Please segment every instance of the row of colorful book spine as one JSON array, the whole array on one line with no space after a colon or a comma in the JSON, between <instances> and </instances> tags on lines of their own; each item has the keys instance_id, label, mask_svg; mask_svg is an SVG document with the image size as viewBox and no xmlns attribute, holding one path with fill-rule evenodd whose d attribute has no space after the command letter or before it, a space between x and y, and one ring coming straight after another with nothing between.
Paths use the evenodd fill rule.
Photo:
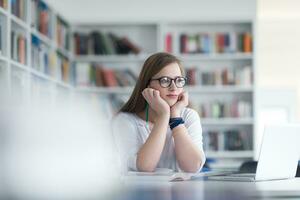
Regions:
<instances>
[{"instance_id":1,"label":"row of colorful book spine","mask_svg":"<svg viewBox=\"0 0 300 200\"><path fill-rule=\"evenodd\" d=\"M218 100L203 102L197 103L199 102L191 102L190 105L193 108L198 111L199 115L203 118L212 118L216 119L225 118L251 118L252 116L252 105L250 101L248 101L235 99L231 101L226 101Z\"/></svg>"},{"instance_id":2,"label":"row of colorful book spine","mask_svg":"<svg viewBox=\"0 0 300 200\"><path fill-rule=\"evenodd\" d=\"M69 83L73 83L74 81L73 79L74 75L74 71L71 64L69 59L63 55L61 53L57 52L57 66L59 70L59 75L58 80L62 80L64 82Z\"/></svg>"},{"instance_id":3,"label":"row of colorful book spine","mask_svg":"<svg viewBox=\"0 0 300 200\"><path fill-rule=\"evenodd\" d=\"M69 59L57 52L53 51L51 51L47 45L43 43L40 39L33 35L31 37L31 67L36 70L52 77L58 80L60 80L65 82L69 82L74 79L72 78L71 78L73 73Z\"/></svg>"},{"instance_id":4,"label":"row of colorful book spine","mask_svg":"<svg viewBox=\"0 0 300 200\"><path fill-rule=\"evenodd\" d=\"M141 52L141 48L137 45L132 42L128 37L124 36L120 37L113 33L106 33L99 31L93 31L89 33L80 33L78 32L74 33L74 50L76 55L106 55L129 54L138 54Z\"/></svg>"},{"instance_id":5,"label":"row of colorful book spine","mask_svg":"<svg viewBox=\"0 0 300 200\"><path fill-rule=\"evenodd\" d=\"M26 8L25 1L26 0L11 0L11 10L12 14L16 16L24 21L26 20L26 11L25 6Z\"/></svg>"},{"instance_id":6,"label":"row of colorful book spine","mask_svg":"<svg viewBox=\"0 0 300 200\"><path fill-rule=\"evenodd\" d=\"M252 141L251 134L244 130L235 129L232 129L228 130L216 130L204 131L203 134L203 145L205 150L208 151L232 151L251 150L252 148Z\"/></svg>"},{"instance_id":7,"label":"row of colorful book spine","mask_svg":"<svg viewBox=\"0 0 300 200\"><path fill-rule=\"evenodd\" d=\"M198 53L202 54L221 53L251 53L253 49L252 33L248 32L229 32L227 33L202 33L188 34L184 33L180 34L178 39L179 45L179 49L174 49L175 45L174 44L174 40L175 36L171 33L167 33L165 37L165 51L172 53L179 52L183 54L191 54Z\"/></svg>"},{"instance_id":8,"label":"row of colorful book spine","mask_svg":"<svg viewBox=\"0 0 300 200\"><path fill-rule=\"evenodd\" d=\"M76 85L85 87L86 86L110 87L115 87L117 86L121 87L128 86L134 86L137 80L137 74L135 74L132 70L124 68L125 69L112 69L101 64L93 63L76 63L76 76L75 74L76 80Z\"/></svg>"},{"instance_id":9,"label":"row of colorful book spine","mask_svg":"<svg viewBox=\"0 0 300 200\"><path fill-rule=\"evenodd\" d=\"M63 49L69 50L70 48L69 40L70 34L70 28L68 24L67 24L65 20L64 20L59 17L57 17L56 24L56 40L58 47L62 48Z\"/></svg>"},{"instance_id":10,"label":"row of colorful book spine","mask_svg":"<svg viewBox=\"0 0 300 200\"><path fill-rule=\"evenodd\" d=\"M7 9L8 4L7 1L8 0L0 0L0 7L5 8L3 9Z\"/></svg>"},{"instance_id":11,"label":"row of colorful book spine","mask_svg":"<svg viewBox=\"0 0 300 200\"><path fill-rule=\"evenodd\" d=\"M245 66L230 68L220 68L212 70L203 70L204 67L198 66L200 67L196 67L188 68L186 71L186 75L188 79L188 84L191 85L215 86L226 85L236 85L251 86L253 82L253 76L252 67L247 65Z\"/></svg>"}]
</instances>

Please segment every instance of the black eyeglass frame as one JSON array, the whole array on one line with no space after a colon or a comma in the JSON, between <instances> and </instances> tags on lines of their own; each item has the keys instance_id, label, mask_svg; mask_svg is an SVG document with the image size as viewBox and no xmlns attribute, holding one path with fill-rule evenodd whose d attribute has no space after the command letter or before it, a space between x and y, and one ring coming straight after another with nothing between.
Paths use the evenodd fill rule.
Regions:
<instances>
[{"instance_id":1,"label":"black eyeglass frame","mask_svg":"<svg viewBox=\"0 0 300 200\"><path fill-rule=\"evenodd\" d=\"M167 76L163 76L155 79L150 79L150 80L149 82L154 80L158 80L161 87L165 88L169 88L172 84L173 80L177 88L183 88L187 83L187 78L185 77L180 76L173 78ZM169 85L165 87L163 85L162 87L161 80L164 78L169 78L167 79L171 80ZM176 81L176 80L180 78L183 78L185 81L184 85L182 87L178 87Z\"/></svg>"}]
</instances>

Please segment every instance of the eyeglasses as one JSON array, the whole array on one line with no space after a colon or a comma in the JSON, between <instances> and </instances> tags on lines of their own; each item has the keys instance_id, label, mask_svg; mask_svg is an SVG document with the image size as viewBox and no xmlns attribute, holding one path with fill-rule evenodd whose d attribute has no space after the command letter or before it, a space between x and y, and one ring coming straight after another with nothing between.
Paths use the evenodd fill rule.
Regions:
<instances>
[{"instance_id":1,"label":"eyeglasses","mask_svg":"<svg viewBox=\"0 0 300 200\"><path fill-rule=\"evenodd\" d=\"M169 77L165 76L155 79L152 79L149 81L158 80L161 87L166 88L170 87L172 83L173 80L177 88L181 88L184 87L187 81L187 78L185 77L176 77L173 79Z\"/></svg>"}]
</instances>

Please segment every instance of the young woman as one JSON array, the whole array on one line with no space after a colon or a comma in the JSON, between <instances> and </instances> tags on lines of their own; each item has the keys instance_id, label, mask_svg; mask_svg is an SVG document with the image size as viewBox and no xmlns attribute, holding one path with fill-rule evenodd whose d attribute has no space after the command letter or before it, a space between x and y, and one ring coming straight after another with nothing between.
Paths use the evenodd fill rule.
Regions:
<instances>
[{"instance_id":1,"label":"young woman","mask_svg":"<svg viewBox=\"0 0 300 200\"><path fill-rule=\"evenodd\" d=\"M199 116L196 111L186 107L188 104L188 94L184 90L186 80L182 66L179 60L173 55L166 53L156 53L148 58L145 62L136 85L130 98L113 120L113 132L119 151L122 166L127 170L150 172L154 171L158 168L167 168L175 171L194 172L198 172L202 167L205 161L205 157L202 146L202 130Z\"/></svg>"}]
</instances>

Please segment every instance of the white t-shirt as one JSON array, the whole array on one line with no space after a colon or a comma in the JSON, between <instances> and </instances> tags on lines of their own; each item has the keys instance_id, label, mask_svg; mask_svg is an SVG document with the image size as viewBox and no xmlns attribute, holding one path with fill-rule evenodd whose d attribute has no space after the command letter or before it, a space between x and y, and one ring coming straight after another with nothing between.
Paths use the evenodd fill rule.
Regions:
<instances>
[{"instance_id":1,"label":"white t-shirt","mask_svg":"<svg viewBox=\"0 0 300 200\"><path fill-rule=\"evenodd\" d=\"M142 145L145 143L151 131L150 130L154 124L149 123L149 128L146 122L137 115L136 114L128 113L121 112L114 117L112 126L114 138L119 151L120 158L121 164L121 168L125 171L137 171L136 162L137 158L137 154ZM187 129L188 133L192 140L200 150L202 154L202 158L205 162L205 157L203 149L202 136L202 129L199 116L197 112L190 108L186 108L182 110L181 116L185 122L184 124ZM175 153L175 146L174 141L170 127L168 127L165 145L158 163L157 168L166 168L171 169L175 171L182 171L179 166L176 160ZM203 167L204 162L203 163L199 170Z\"/></svg>"}]
</instances>

